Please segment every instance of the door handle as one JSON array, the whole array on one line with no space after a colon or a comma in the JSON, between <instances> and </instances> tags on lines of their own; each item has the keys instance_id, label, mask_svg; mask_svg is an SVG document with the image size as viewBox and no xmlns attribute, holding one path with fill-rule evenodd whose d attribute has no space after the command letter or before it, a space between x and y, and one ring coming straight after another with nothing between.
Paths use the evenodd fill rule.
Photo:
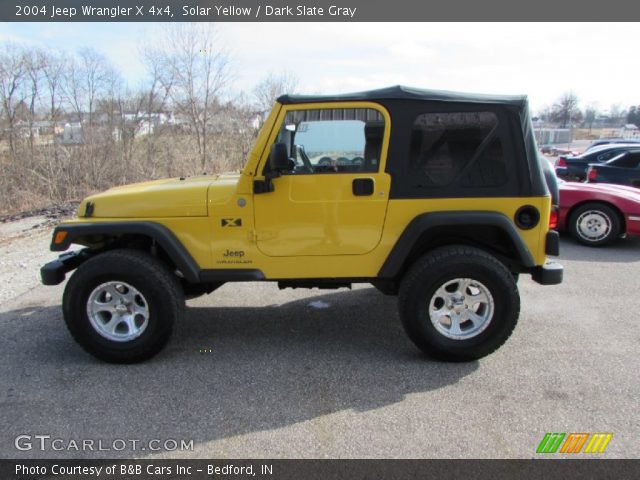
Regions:
<instances>
[{"instance_id":1,"label":"door handle","mask_svg":"<svg viewBox=\"0 0 640 480\"><path fill-rule=\"evenodd\" d=\"M352 183L352 191L354 196L369 196L373 194L374 190L374 180L371 178L355 178Z\"/></svg>"}]
</instances>

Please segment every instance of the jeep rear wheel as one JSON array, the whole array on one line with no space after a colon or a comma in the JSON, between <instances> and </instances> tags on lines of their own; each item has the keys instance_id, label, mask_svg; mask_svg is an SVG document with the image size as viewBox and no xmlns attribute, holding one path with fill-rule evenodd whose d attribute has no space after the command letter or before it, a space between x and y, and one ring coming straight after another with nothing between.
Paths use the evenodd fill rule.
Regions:
<instances>
[{"instance_id":1,"label":"jeep rear wheel","mask_svg":"<svg viewBox=\"0 0 640 480\"><path fill-rule=\"evenodd\" d=\"M132 363L146 360L159 352L169 339L174 322L179 320L184 311L184 296L177 279L162 262L145 252L133 250L114 250L99 254L83 263L71 277L65 289L63 300L63 309L65 322L74 339L89 353L102 360L115 363Z\"/></svg>"},{"instance_id":2,"label":"jeep rear wheel","mask_svg":"<svg viewBox=\"0 0 640 480\"><path fill-rule=\"evenodd\" d=\"M411 340L425 353L435 358L451 361L467 361L484 357L497 349L508 339L516 325L519 315L520 301L516 283L513 276L501 262L483 250L465 246L451 246L434 250L421 258L413 265L405 276L400 287L399 304L400 316L404 327Z\"/></svg>"}]
</instances>

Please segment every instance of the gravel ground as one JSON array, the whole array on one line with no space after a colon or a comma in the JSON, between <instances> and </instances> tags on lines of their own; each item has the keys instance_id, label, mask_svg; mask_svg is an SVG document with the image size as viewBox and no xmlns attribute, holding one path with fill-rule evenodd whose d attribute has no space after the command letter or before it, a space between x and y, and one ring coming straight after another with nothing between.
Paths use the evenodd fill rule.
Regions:
<instances>
[{"instance_id":1,"label":"gravel ground","mask_svg":"<svg viewBox=\"0 0 640 480\"><path fill-rule=\"evenodd\" d=\"M78 206L78 202L68 202L10 215L0 216L0 306L40 285L39 268L45 263L57 257L49 248L53 227L62 220L74 215Z\"/></svg>"},{"instance_id":2,"label":"gravel ground","mask_svg":"<svg viewBox=\"0 0 640 480\"><path fill-rule=\"evenodd\" d=\"M0 223L0 305L29 291L40 284L39 273L40 266L56 256L49 249L52 228L55 221L44 216L36 216Z\"/></svg>"}]
</instances>

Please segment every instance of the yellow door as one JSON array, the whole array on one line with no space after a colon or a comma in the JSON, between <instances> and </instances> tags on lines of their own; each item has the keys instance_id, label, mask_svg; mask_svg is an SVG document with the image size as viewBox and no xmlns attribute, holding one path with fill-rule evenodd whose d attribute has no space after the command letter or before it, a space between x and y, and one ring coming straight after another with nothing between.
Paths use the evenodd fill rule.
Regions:
<instances>
[{"instance_id":1,"label":"yellow door","mask_svg":"<svg viewBox=\"0 0 640 480\"><path fill-rule=\"evenodd\" d=\"M324 108L302 109L298 106L282 116L280 130L273 142L286 143L291 165L290 170L273 179L273 191L254 194L255 224L258 249L268 256L297 256L356 255L368 253L378 245L382 234L389 195L390 176L384 172L384 168L388 139L388 117L385 112L369 108Z\"/></svg>"}]
</instances>

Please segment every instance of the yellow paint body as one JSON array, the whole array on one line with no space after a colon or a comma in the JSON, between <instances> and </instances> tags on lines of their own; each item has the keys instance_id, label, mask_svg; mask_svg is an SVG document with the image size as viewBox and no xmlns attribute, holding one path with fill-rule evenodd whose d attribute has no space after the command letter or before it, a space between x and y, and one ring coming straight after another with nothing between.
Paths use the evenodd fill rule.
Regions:
<instances>
[{"instance_id":1,"label":"yellow paint body","mask_svg":"<svg viewBox=\"0 0 640 480\"><path fill-rule=\"evenodd\" d=\"M385 171L392 122L387 111L376 102L353 102L300 104L284 106L277 103L265 123L241 173L155 181L115 188L83 200L79 210L82 215L89 200L95 205L92 218L80 218L66 223L144 220L156 222L169 228L184 245L201 269L259 269L269 279L329 278L375 277L408 224L419 214L447 211L484 211L499 212L512 220L517 209L524 205L533 205L542 213L539 226L530 230L518 230L537 266L545 263L545 240L551 204L551 197L423 199L389 199L391 179ZM273 179L274 192L253 194L253 181L264 179L261 173L268 159L269 151L288 110L316 109L371 108L380 112L386 121L378 173L347 173L286 175ZM368 196L353 196L352 181L356 178L372 178L375 192Z\"/></svg>"}]
</instances>

